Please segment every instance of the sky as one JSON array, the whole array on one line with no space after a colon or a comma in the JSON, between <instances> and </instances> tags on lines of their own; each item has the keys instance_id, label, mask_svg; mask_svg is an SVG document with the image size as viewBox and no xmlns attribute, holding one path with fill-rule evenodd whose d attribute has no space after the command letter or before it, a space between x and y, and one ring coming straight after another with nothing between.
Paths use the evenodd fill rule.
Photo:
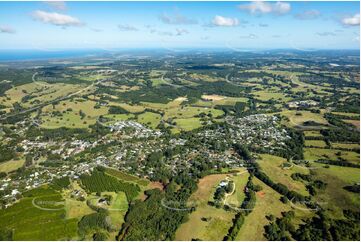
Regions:
<instances>
[{"instance_id":1,"label":"sky","mask_svg":"<svg viewBox=\"0 0 361 242\"><path fill-rule=\"evenodd\" d=\"M83 2L26 1L28 2L0 2L0 49L79 49L98 48L107 50L133 48L161 48L177 50L183 48L227 48L235 50L292 48L301 50L316 49L359 49L360 21L360 6L358 1L346 2L325 1L321 2L276 2L262 2L258 1L248 2L239 1L225 2Z\"/></svg>"}]
</instances>

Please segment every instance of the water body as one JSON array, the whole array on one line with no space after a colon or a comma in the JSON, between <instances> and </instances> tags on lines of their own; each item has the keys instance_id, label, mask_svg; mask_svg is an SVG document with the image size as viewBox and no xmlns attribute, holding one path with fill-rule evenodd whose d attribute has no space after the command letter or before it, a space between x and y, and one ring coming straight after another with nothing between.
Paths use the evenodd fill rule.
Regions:
<instances>
[{"instance_id":1,"label":"water body","mask_svg":"<svg viewBox=\"0 0 361 242\"><path fill-rule=\"evenodd\" d=\"M14 61L35 60L58 59L78 57L84 57L92 55L100 54L105 52L104 50L84 49L82 50L51 50L47 51L43 50L0 50L0 61L4 62L5 61Z\"/></svg>"}]
</instances>

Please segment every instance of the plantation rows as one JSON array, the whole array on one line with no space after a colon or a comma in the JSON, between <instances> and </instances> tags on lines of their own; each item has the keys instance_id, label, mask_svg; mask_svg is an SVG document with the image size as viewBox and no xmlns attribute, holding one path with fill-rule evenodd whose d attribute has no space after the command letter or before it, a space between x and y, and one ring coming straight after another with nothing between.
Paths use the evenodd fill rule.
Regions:
<instances>
[{"instance_id":1,"label":"plantation rows","mask_svg":"<svg viewBox=\"0 0 361 242\"><path fill-rule=\"evenodd\" d=\"M134 182L142 186L147 186L149 183L150 182L144 179L141 179L135 176L127 174L121 171L108 168L106 168L105 171L107 173L110 175L115 177L119 179L131 182Z\"/></svg>"},{"instance_id":2,"label":"plantation rows","mask_svg":"<svg viewBox=\"0 0 361 242\"><path fill-rule=\"evenodd\" d=\"M114 177L107 175L104 173L95 169L94 170L91 175L84 175L81 177L81 181L84 187L87 191L88 192L92 193L93 192L98 192L111 191L118 192L120 191L125 192L126 196L127 196L128 200L131 200L137 196L140 191L140 189L138 185L130 183L120 181Z\"/></svg>"}]
</instances>

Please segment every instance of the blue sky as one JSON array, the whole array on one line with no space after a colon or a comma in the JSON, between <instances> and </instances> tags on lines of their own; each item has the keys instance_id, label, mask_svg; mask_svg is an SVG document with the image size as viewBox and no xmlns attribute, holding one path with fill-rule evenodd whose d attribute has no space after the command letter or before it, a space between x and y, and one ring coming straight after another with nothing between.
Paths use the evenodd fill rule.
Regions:
<instances>
[{"instance_id":1,"label":"blue sky","mask_svg":"<svg viewBox=\"0 0 361 242\"><path fill-rule=\"evenodd\" d=\"M55 2L0 2L0 49L45 49L92 48L110 49L121 48L181 48L190 47L244 49L266 49L283 48L308 49L312 48L325 49L359 49L359 31L360 25L359 2L243 2L238 2Z\"/></svg>"}]
</instances>

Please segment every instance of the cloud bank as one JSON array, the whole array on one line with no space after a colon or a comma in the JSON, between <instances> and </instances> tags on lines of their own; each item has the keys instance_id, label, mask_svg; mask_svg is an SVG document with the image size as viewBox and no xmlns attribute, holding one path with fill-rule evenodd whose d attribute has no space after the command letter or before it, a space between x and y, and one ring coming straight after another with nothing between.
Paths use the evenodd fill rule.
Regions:
<instances>
[{"instance_id":1,"label":"cloud bank","mask_svg":"<svg viewBox=\"0 0 361 242\"><path fill-rule=\"evenodd\" d=\"M239 20L236 18L230 18L217 15L213 18L212 23L214 26L227 27L231 27L238 26L239 24Z\"/></svg>"},{"instance_id":2,"label":"cloud bank","mask_svg":"<svg viewBox=\"0 0 361 242\"><path fill-rule=\"evenodd\" d=\"M7 26L0 26L0 33L3 33L12 34L16 33L15 29L11 28L13 27Z\"/></svg>"},{"instance_id":3,"label":"cloud bank","mask_svg":"<svg viewBox=\"0 0 361 242\"><path fill-rule=\"evenodd\" d=\"M360 25L360 14L355 14L355 15L350 17L346 17L341 20L344 25L351 26L355 26Z\"/></svg>"},{"instance_id":4,"label":"cloud bank","mask_svg":"<svg viewBox=\"0 0 361 242\"><path fill-rule=\"evenodd\" d=\"M289 3L281 2L272 3L268 2L258 1L254 1L248 4L243 4L239 5L239 9L246 11L247 11L251 14L268 14L270 13L278 15L282 15L287 13L291 10L291 6Z\"/></svg>"},{"instance_id":5,"label":"cloud bank","mask_svg":"<svg viewBox=\"0 0 361 242\"><path fill-rule=\"evenodd\" d=\"M138 27L137 29L135 26L125 24L127 25L125 25L119 24L118 27L119 30L122 31L138 31Z\"/></svg>"},{"instance_id":6,"label":"cloud bank","mask_svg":"<svg viewBox=\"0 0 361 242\"><path fill-rule=\"evenodd\" d=\"M49 12L38 10L32 13L34 19L41 22L64 27L74 26L79 27L85 25L80 20L74 17L68 15L56 13L57 12Z\"/></svg>"}]
</instances>

